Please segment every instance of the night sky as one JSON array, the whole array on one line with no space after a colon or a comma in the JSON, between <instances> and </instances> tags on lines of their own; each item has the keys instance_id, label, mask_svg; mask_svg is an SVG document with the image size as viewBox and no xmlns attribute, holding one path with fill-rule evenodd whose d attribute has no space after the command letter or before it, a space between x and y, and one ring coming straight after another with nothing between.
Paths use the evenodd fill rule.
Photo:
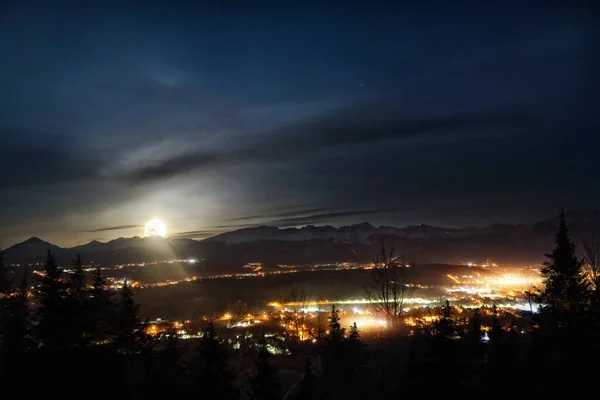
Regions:
<instances>
[{"instance_id":1,"label":"night sky","mask_svg":"<svg viewBox=\"0 0 600 400\"><path fill-rule=\"evenodd\" d=\"M194 6L140 2L138 7L123 6L124 2L83 2L103 5L95 7L49 6L47 2L9 0L0 2L0 246L5 247L34 235L62 246L142 234L142 223L156 216L164 221L172 235L197 238L252 225L302 226L308 224L343 225L365 221L398 226L421 223L448 227L537 221L557 214L561 206L570 209L600 209L600 46L597 10L578 1L566 6L506 5L492 7L428 4L394 9L368 1L369 7L349 2L328 8L301 1L298 7L250 1L244 7L223 1L194 2Z\"/></svg>"}]
</instances>

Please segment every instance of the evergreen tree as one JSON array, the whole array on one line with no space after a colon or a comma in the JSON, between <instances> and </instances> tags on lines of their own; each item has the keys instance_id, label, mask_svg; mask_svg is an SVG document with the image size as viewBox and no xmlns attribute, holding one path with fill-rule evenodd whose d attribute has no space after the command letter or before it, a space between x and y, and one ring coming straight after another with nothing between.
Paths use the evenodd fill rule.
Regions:
<instances>
[{"instance_id":1,"label":"evergreen tree","mask_svg":"<svg viewBox=\"0 0 600 400\"><path fill-rule=\"evenodd\" d=\"M492 342L495 340L499 340L499 339L502 335L503 331L502 326L500 323L499 317L499 313L495 303L494 303L492 307L492 323L491 336L490 338Z\"/></svg>"},{"instance_id":2,"label":"evergreen tree","mask_svg":"<svg viewBox=\"0 0 600 400\"><path fill-rule=\"evenodd\" d=\"M18 357L28 352L32 347L33 341L31 319L28 296L26 275L24 273L21 285L15 295L11 297L8 306L8 318L5 322L5 327L6 333L3 339L4 354L11 362L17 360Z\"/></svg>"},{"instance_id":3,"label":"evergreen tree","mask_svg":"<svg viewBox=\"0 0 600 400\"><path fill-rule=\"evenodd\" d=\"M313 373L311 367L311 361L309 356L307 356L305 366L304 373L300 382L299 383L299 387L296 398L298 400L310 400L316 398L317 387L316 383L316 378Z\"/></svg>"},{"instance_id":4,"label":"evergreen tree","mask_svg":"<svg viewBox=\"0 0 600 400\"><path fill-rule=\"evenodd\" d=\"M447 298L442 308L442 314L443 318L447 318L447 319L451 318L451 309L450 304L448 299Z\"/></svg>"},{"instance_id":5,"label":"evergreen tree","mask_svg":"<svg viewBox=\"0 0 600 400\"><path fill-rule=\"evenodd\" d=\"M124 354L133 354L138 352L141 348L143 344L144 334L138 315L139 305L134 302L133 293L129 285L125 281L120 292L116 308L115 323L114 327L115 331L115 344L119 353Z\"/></svg>"},{"instance_id":6,"label":"evergreen tree","mask_svg":"<svg viewBox=\"0 0 600 400\"><path fill-rule=\"evenodd\" d=\"M10 294L11 280L9 277L9 273L8 269L4 266L3 257L2 251L0 251L0 348L4 348L4 335L8 333L6 327L6 322L10 315L8 307L10 303ZM0 373L1 375L2 363L3 361L0 357Z\"/></svg>"},{"instance_id":7,"label":"evergreen tree","mask_svg":"<svg viewBox=\"0 0 600 400\"><path fill-rule=\"evenodd\" d=\"M97 343L103 343L114 334L114 329L113 324L115 321L114 315L116 306L112 291L107 288L106 281L100 269L96 268L93 277L93 286L89 293L89 311L91 323L90 330L91 340Z\"/></svg>"},{"instance_id":8,"label":"evergreen tree","mask_svg":"<svg viewBox=\"0 0 600 400\"><path fill-rule=\"evenodd\" d=\"M67 284L67 294L66 299L67 317L63 331L63 333L74 347L86 345L90 340L90 332L92 322L88 307L88 301L85 283L85 274L83 270L83 266L79 253L77 259L72 262L74 271Z\"/></svg>"},{"instance_id":9,"label":"evergreen tree","mask_svg":"<svg viewBox=\"0 0 600 400\"><path fill-rule=\"evenodd\" d=\"M454 328L452 323L451 316L451 308L449 300L445 300L445 302L443 303L441 311L442 317L437 323L437 329L438 333L444 335L449 336L453 335Z\"/></svg>"},{"instance_id":10,"label":"evergreen tree","mask_svg":"<svg viewBox=\"0 0 600 400\"><path fill-rule=\"evenodd\" d=\"M55 350L66 346L69 344L65 339L62 329L66 314L65 311L65 289L64 284L61 279L62 271L57 264L53 253L49 250L47 255L44 275L40 280L40 286L38 295L39 299L37 311L38 322L37 329L39 338L43 347L47 349Z\"/></svg>"},{"instance_id":11,"label":"evergreen tree","mask_svg":"<svg viewBox=\"0 0 600 400\"><path fill-rule=\"evenodd\" d=\"M361 341L360 333L357 327L356 322L354 322L350 329L346 344L347 351L345 352L347 361L346 363L346 369L350 379L354 377L362 366L364 362L364 354L363 349L364 345Z\"/></svg>"},{"instance_id":12,"label":"evergreen tree","mask_svg":"<svg viewBox=\"0 0 600 400\"><path fill-rule=\"evenodd\" d=\"M345 328L341 328L339 321L339 313L337 309L336 311L335 305L332 305L332 310L330 315L329 326L329 330L327 334L327 341L330 347L336 347L340 346L344 338Z\"/></svg>"},{"instance_id":13,"label":"evergreen tree","mask_svg":"<svg viewBox=\"0 0 600 400\"><path fill-rule=\"evenodd\" d=\"M360 334L356 324L356 322L354 322L350 329L349 333L348 338L349 343L360 344Z\"/></svg>"},{"instance_id":14,"label":"evergreen tree","mask_svg":"<svg viewBox=\"0 0 600 400\"><path fill-rule=\"evenodd\" d=\"M410 393L416 392L423 387L424 387L428 377L424 370L424 361L420 359L417 344L417 339L413 338L410 343L409 354L406 366L406 379L403 385L406 391Z\"/></svg>"},{"instance_id":15,"label":"evergreen tree","mask_svg":"<svg viewBox=\"0 0 600 400\"><path fill-rule=\"evenodd\" d=\"M83 264L80 257L78 253L76 260L73 260L73 268L74 272L71 276L69 283L69 289L73 294L80 295L85 291L85 274L83 268Z\"/></svg>"},{"instance_id":16,"label":"evergreen tree","mask_svg":"<svg viewBox=\"0 0 600 400\"><path fill-rule=\"evenodd\" d=\"M203 393L209 388L213 397L225 400L239 399L239 391L235 384L235 375L228 365L227 352L219 342L213 322L209 321L208 327L204 333L203 338L199 340L195 358L193 359L189 369L191 376L193 392L198 394Z\"/></svg>"},{"instance_id":17,"label":"evergreen tree","mask_svg":"<svg viewBox=\"0 0 600 400\"><path fill-rule=\"evenodd\" d=\"M337 387L345 381L346 371L346 349L344 335L346 330L339 324L339 313L333 304L329 320L329 327L325 341L325 347L322 353L323 379L329 383L323 387L322 395L326 398L334 399L335 398L343 398L347 387ZM339 390L344 388L344 391Z\"/></svg>"},{"instance_id":18,"label":"evergreen tree","mask_svg":"<svg viewBox=\"0 0 600 400\"><path fill-rule=\"evenodd\" d=\"M159 351L155 351L146 353L149 359L146 363L147 373L146 379L152 382L152 385L147 386L148 398L157 398L157 395L168 395L176 398L184 394L182 377L183 373L183 366L181 360L181 352L179 348L179 339L174 335L169 335L166 339L165 347Z\"/></svg>"},{"instance_id":19,"label":"evergreen tree","mask_svg":"<svg viewBox=\"0 0 600 400\"><path fill-rule=\"evenodd\" d=\"M174 335L170 335L167 339L166 345L160 354L160 360L163 372L163 380L166 388L179 386L181 385L180 378L182 373L181 354L179 347L179 339Z\"/></svg>"},{"instance_id":20,"label":"evergreen tree","mask_svg":"<svg viewBox=\"0 0 600 400\"><path fill-rule=\"evenodd\" d=\"M473 315L469 321L468 337L471 343L478 343L482 336L482 321L479 308L475 309L475 310Z\"/></svg>"},{"instance_id":21,"label":"evergreen tree","mask_svg":"<svg viewBox=\"0 0 600 400\"><path fill-rule=\"evenodd\" d=\"M519 371L519 361L517 355L517 348L519 335L515 329L511 329L508 331L504 330L500 322L499 311L494 303L492 310L492 324L489 344L485 345L487 358L486 361L487 373L484 377L484 386L490 386L499 380L506 380L513 376L515 372Z\"/></svg>"},{"instance_id":22,"label":"evergreen tree","mask_svg":"<svg viewBox=\"0 0 600 400\"><path fill-rule=\"evenodd\" d=\"M492 309L492 323L489 342L486 349L487 359L488 365L492 373L488 375L488 378L496 379L496 375L501 374L503 368L507 366L505 360L507 359L505 338L506 336L501 326L498 314L498 310L494 302Z\"/></svg>"},{"instance_id":23,"label":"evergreen tree","mask_svg":"<svg viewBox=\"0 0 600 400\"><path fill-rule=\"evenodd\" d=\"M555 247L551 253L545 254L548 259L541 271L546 288L542 294L543 312L553 320L549 324L558 327L567 323L584 310L587 285L582 272L582 263L575 254L575 244L571 241L567 224L565 218L564 211L560 212L559 219L559 226L555 241ZM568 313L569 317L565 318Z\"/></svg>"},{"instance_id":24,"label":"evergreen tree","mask_svg":"<svg viewBox=\"0 0 600 400\"><path fill-rule=\"evenodd\" d=\"M0 381L9 382L14 383L5 385L2 389L4 395L8 398L16 397L19 390L14 384L19 379L22 372L27 367L29 354L34 347L27 289L26 275L24 273L22 282L17 292L9 299L6 311L1 322L4 333L0 345L0 368Z\"/></svg>"},{"instance_id":25,"label":"evergreen tree","mask_svg":"<svg viewBox=\"0 0 600 400\"><path fill-rule=\"evenodd\" d=\"M270 354L267 349L266 341L264 335L258 345L258 353L255 362L256 371L250 378L250 387L249 398L253 400L274 400L278 398L278 394L279 386L276 380L275 375L276 369L270 364Z\"/></svg>"},{"instance_id":26,"label":"evergreen tree","mask_svg":"<svg viewBox=\"0 0 600 400\"><path fill-rule=\"evenodd\" d=\"M365 378L363 368L365 361L364 345L361 341L360 333L355 322L354 322L349 331L348 337L344 344L345 350L343 354L344 359L343 364L345 379L349 384L347 389L351 390L351 396L357 397L365 390L363 382Z\"/></svg>"},{"instance_id":27,"label":"evergreen tree","mask_svg":"<svg viewBox=\"0 0 600 400\"><path fill-rule=\"evenodd\" d=\"M4 264L4 257L3 252L0 248L0 298L9 293L11 287L12 281L9 276L10 273L8 269Z\"/></svg>"},{"instance_id":28,"label":"evergreen tree","mask_svg":"<svg viewBox=\"0 0 600 400\"><path fill-rule=\"evenodd\" d=\"M534 346L536 363L533 367L547 382L573 381L590 378L589 369L584 367L598 352L595 341L589 336L591 332L587 313L587 297L588 291L587 282L582 272L582 264L575 252L575 245L571 240L564 213L561 209L554 250L545 255L548 259L541 271L545 286L540 298L539 334L535 336Z\"/></svg>"}]
</instances>

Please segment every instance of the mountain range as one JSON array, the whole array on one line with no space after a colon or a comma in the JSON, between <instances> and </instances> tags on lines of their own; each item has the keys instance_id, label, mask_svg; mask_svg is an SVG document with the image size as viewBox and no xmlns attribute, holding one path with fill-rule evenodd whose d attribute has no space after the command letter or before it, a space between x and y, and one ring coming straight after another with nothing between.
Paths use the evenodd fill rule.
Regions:
<instances>
[{"instance_id":1,"label":"mountain range","mask_svg":"<svg viewBox=\"0 0 600 400\"><path fill-rule=\"evenodd\" d=\"M338 262L369 262L381 247L381 237L389 247L394 246L397 254L401 253L414 262L441 263L481 262L488 259L501 264L517 265L538 264L544 261L544 254L552 248L557 224L557 217L531 224L495 224L485 227L445 228L426 225L418 225L401 228L386 226L376 227L367 223L339 227L311 225L299 228L279 228L271 226L262 226L242 229L221 234L201 241L183 238L140 237L120 238L104 243L96 241L70 248L63 248L34 237L4 250L5 263L24 265L43 262L48 250L54 252L60 265L68 265L79 253L84 261L107 265L138 263L167 259L197 259L209 271L234 271L249 262L260 262L266 265L289 264L287 265ZM577 211L566 215L575 242L600 230L600 211Z\"/></svg>"}]
</instances>

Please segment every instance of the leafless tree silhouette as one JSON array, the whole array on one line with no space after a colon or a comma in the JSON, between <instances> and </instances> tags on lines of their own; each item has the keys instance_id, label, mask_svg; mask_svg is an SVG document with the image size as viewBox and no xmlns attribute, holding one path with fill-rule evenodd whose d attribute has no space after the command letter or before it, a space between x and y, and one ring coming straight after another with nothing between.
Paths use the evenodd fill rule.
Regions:
<instances>
[{"instance_id":1,"label":"leafless tree silhouette","mask_svg":"<svg viewBox=\"0 0 600 400\"><path fill-rule=\"evenodd\" d=\"M291 330L297 338L301 340L305 338L304 328L306 320L306 308L308 304L307 294L304 290L293 287L291 290L286 300L291 311L286 318Z\"/></svg>"},{"instance_id":2,"label":"leafless tree silhouette","mask_svg":"<svg viewBox=\"0 0 600 400\"><path fill-rule=\"evenodd\" d=\"M322 305L321 305L324 300L323 296L317 295L316 302L316 306L317 310L316 310L314 326L311 334L313 338L320 342L324 339L326 330L327 330L328 317L327 313L323 312Z\"/></svg>"},{"instance_id":3,"label":"leafless tree silhouette","mask_svg":"<svg viewBox=\"0 0 600 400\"><path fill-rule=\"evenodd\" d=\"M584 271L588 276L594 290L600 289L600 238L592 233L590 236L583 240L582 247L582 253L580 258L584 261Z\"/></svg>"},{"instance_id":4,"label":"leafless tree silhouette","mask_svg":"<svg viewBox=\"0 0 600 400\"><path fill-rule=\"evenodd\" d=\"M532 312L533 314L533 303L539 300L539 290L535 287L531 287L530 289L523 291L523 295L529 306L531 314Z\"/></svg>"},{"instance_id":5,"label":"leafless tree silhouette","mask_svg":"<svg viewBox=\"0 0 600 400\"><path fill-rule=\"evenodd\" d=\"M408 284L407 267L402 256L399 261L394 253L394 246L387 250L383 237L380 237L381 243L381 248L379 253L374 258L375 265L371 272L371 280L365 287L365 296L368 301L374 313L381 315L385 318L388 328L392 330L401 329L403 320L405 304L414 294L414 288Z\"/></svg>"}]
</instances>

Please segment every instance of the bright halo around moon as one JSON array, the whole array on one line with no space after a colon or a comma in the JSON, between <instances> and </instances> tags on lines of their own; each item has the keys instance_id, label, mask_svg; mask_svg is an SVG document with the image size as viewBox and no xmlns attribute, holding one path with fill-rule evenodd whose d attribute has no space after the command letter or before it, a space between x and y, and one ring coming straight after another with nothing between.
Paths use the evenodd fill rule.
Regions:
<instances>
[{"instance_id":1,"label":"bright halo around moon","mask_svg":"<svg viewBox=\"0 0 600 400\"><path fill-rule=\"evenodd\" d=\"M157 219L153 219L149 221L148 221L145 226L145 236L148 237L157 236L164 237L166 234L166 226L161 220Z\"/></svg>"}]
</instances>

